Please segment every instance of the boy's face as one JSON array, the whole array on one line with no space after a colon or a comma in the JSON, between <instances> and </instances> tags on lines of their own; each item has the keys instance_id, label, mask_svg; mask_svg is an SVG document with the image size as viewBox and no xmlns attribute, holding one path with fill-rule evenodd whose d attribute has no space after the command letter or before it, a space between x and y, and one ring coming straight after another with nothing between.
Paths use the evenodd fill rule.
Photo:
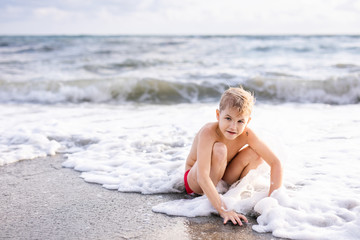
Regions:
<instances>
[{"instance_id":1,"label":"boy's face","mask_svg":"<svg viewBox=\"0 0 360 240\"><path fill-rule=\"evenodd\" d=\"M240 114L237 108L234 108L228 107L222 111L220 112L217 108L216 113L217 119L219 123L219 128L224 137L230 140L233 140L243 133L247 125L251 119L250 116L246 115Z\"/></svg>"}]
</instances>

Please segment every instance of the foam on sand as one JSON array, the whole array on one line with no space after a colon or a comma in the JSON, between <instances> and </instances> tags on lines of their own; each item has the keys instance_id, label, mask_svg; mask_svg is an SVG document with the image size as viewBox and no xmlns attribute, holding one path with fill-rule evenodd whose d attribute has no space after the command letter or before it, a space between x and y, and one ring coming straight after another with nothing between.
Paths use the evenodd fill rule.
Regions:
<instances>
[{"instance_id":1,"label":"foam on sand","mask_svg":"<svg viewBox=\"0 0 360 240\"><path fill-rule=\"evenodd\" d=\"M205 122L215 121L216 104L184 104L173 106L149 105L138 106L94 105L61 105L53 106L28 104L24 105L10 105L0 105L0 124L2 133L0 137L0 158L4 164L20 160L59 153L65 154L66 160L62 165L82 172L81 176L85 181L100 184L105 188L128 192L138 192L146 194L184 192L183 178L185 161L195 134ZM354 131L359 122L359 109L357 105L336 106L324 105L289 104L256 106L249 126L262 137L280 157L284 166L284 187L267 197L269 181L269 170L266 164L253 171L227 191L227 186L218 185L227 208L253 216L259 216L253 229L258 232L271 232L275 236L296 239L359 239L360 203L359 179L360 171L358 167L360 136L358 131ZM206 216L215 212L206 197L197 198L154 204L154 211L168 214L192 217L199 216Z\"/></svg>"}]
</instances>

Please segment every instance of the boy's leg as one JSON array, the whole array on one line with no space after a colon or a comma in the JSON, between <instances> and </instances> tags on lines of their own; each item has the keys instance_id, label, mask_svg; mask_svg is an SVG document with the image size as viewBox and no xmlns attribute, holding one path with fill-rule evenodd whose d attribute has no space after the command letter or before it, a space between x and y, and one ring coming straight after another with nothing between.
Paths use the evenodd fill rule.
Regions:
<instances>
[{"instance_id":1,"label":"boy's leg","mask_svg":"<svg viewBox=\"0 0 360 240\"><path fill-rule=\"evenodd\" d=\"M210 177L215 186L217 185L219 181L223 178L227 164L227 148L225 144L218 142L216 142L213 147L212 152L211 164L210 173ZM197 161L196 162L189 172L187 179L188 181L189 186L194 192L198 194L202 194L203 192L197 181L197 170L198 166Z\"/></svg>"},{"instance_id":2,"label":"boy's leg","mask_svg":"<svg viewBox=\"0 0 360 240\"><path fill-rule=\"evenodd\" d=\"M226 183L230 185L237 181L238 180L246 176L250 170L255 169L262 163L263 163L263 159L259 157L259 156L252 148L248 146L239 152L231 161L227 167L224 175L223 179Z\"/></svg>"}]
</instances>

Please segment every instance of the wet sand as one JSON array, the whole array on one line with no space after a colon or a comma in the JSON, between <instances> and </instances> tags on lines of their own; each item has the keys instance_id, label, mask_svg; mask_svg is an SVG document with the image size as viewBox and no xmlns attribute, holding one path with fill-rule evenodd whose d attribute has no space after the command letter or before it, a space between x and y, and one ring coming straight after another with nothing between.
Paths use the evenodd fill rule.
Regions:
<instances>
[{"instance_id":1,"label":"wet sand","mask_svg":"<svg viewBox=\"0 0 360 240\"><path fill-rule=\"evenodd\" d=\"M0 239L236 239L259 240L276 239L270 234L259 234L253 231L251 226L257 222L249 216L250 223L242 227L229 224L223 225L220 217L215 216L191 218L179 217L174 217L152 212L151 207L161 202L187 197L185 194L169 194L143 195L136 193L124 193L104 189L100 185L86 183L79 177L80 173L73 170L60 167L65 158L61 155L57 156L27 160L0 167Z\"/></svg>"}]
</instances>

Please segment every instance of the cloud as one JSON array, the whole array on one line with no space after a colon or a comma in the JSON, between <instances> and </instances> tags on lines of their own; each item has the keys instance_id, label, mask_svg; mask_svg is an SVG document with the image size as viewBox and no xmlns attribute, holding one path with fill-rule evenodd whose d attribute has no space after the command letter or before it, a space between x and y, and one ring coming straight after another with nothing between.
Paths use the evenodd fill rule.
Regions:
<instances>
[{"instance_id":1,"label":"cloud","mask_svg":"<svg viewBox=\"0 0 360 240\"><path fill-rule=\"evenodd\" d=\"M360 23L360 1L348 0L305 0L299 1L277 0L254 0L250 1L238 0L181 0L93 0L54 0L50 1L22 0L2 0L0 4L0 33L49 34L63 33L70 34L218 34L256 34L306 33L310 34L323 33L358 33L358 27Z\"/></svg>"},{"instance_id":2,"label":"cloud","mask_svg":"<svg viewBox=\"0 0 360 240\"><path fill-rule=\"evenodd\" d=\"M64 20L64 19L72 17L72 15L70 12L62 10L57 8L51 7L45 7L41 8L38 8L34 9L33 13L35 17L39 18L52 19L57 21Z\"/></svg>"}]
</instances>

